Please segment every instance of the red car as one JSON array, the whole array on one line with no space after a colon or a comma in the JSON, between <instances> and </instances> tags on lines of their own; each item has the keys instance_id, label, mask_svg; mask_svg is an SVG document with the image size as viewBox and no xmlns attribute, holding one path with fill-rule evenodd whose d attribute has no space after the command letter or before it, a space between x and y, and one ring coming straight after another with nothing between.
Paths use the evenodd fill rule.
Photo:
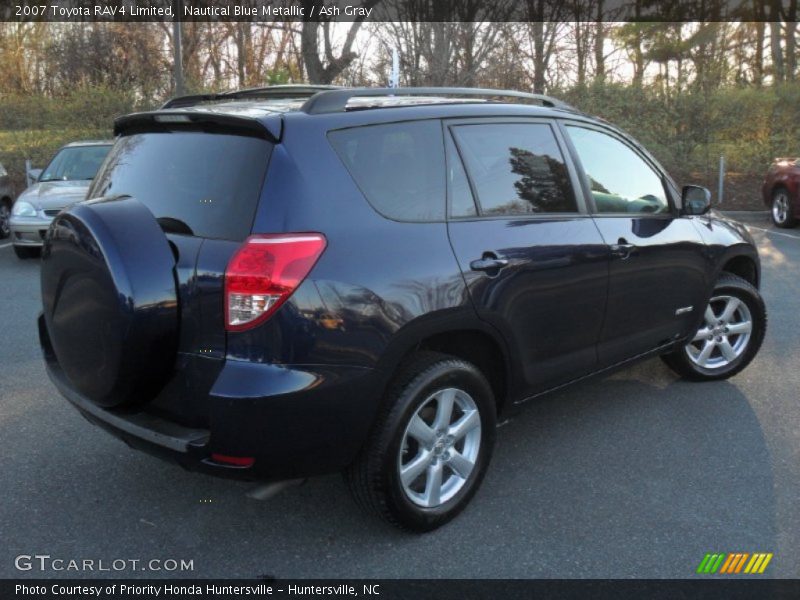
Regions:
<instances>
[{"instance_id":1,"label":"red car","mask_svg":"<svg viewBox=\"0 0 800 600\"><path fill-rule=\"evenodd\" d=\"M776 226L783 228L790 228L795 226L800 218L800 158L776 158L768 171L762 187L762 197L766 206L770 208L772 219Z\"/></svg>"}]
</instances>

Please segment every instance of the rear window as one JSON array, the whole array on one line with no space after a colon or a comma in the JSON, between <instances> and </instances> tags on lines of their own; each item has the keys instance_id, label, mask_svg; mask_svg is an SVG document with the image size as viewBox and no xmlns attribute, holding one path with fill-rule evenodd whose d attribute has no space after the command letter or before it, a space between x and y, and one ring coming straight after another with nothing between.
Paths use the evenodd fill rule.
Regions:
<instances>
[{"instance_id":1,"label":"rear window","mask_svg":"<svg viewBox=\"0 0 800 600\"><path fill-rule=\"evenodd\" d=\"M146 205L166 231L209 238L242 240L250 234L272 145L264 139L245 136L196 132L160 132L136 134L120 138L114 146L89 192L90 199L105 196L130 195Z\"/></svg>"},{"instance_id":2,"label":"rear window","mask_svg":"<svg viewBox=\"0 0 800 600\"><path fill-rule=\"evenodd\" d=\"M438 121L418 121L367 126L329 132L329 140L366 198L378 212L392 219L404 221L435 221L444 220L445 204L445 172L443 140L441 126Z\"/></svg>"}]
</instances>

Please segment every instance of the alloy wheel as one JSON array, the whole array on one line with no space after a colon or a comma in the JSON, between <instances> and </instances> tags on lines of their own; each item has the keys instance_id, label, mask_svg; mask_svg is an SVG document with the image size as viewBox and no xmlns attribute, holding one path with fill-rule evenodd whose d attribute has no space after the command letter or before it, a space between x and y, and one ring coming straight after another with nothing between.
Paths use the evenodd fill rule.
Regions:
<instances>
[{"instance_id":1,"label":"alloy wheel","mask_svg":"<svg viewBox=\"0 0 800 600\"><path fill-rule=\"evenodd\" d=\"M728 366L744 353L750 340L753 327L752 315L746 303L735 296L724 295L713 297L706 308L703 325L697 332L691 342L684 347L690 360L696 365L706 369L718 369Z\"/></svg>"},{"instance_id":2,"label":"alloy wheel","mask_svg":"<svg viewBox=\"0 0 800 600\"><path fill-rule=\"evenodd\" d=\"M464 487L475 467L479 454L481 442L481 418L475 401L467 392L454 388L448 388L439 391L427 398L412 415L404 432L398 458L398 472L403 491L411 502L424 508L434 508L443 504L452 498Z\"/></svg>"},{"instance_id":3,"label":"alloy wheel","mask_svg":"<svg viewBox=\"0 0 800 600\"><path fill-rule=\"evenodd\" d=\"M787 193L782 191L777 193L773 201L772 211L773 217L776 223L781 224L785 223L789 216L789 199Z\"/></svg>"}]
</instances>

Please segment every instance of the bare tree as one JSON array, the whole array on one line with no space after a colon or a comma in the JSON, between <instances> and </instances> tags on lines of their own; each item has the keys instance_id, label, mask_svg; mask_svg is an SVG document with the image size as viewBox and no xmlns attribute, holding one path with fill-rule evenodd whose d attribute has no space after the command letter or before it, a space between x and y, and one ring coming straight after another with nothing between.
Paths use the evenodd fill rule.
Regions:
<instances>
[{"instance_id":1,"label":"bare tree","mask_svg":"<svg viewBox=\"0 0 800 600\"><path fill-rule=\"evenodd\" d=\"M380 6L378 20L383 21L377 29L383 52L387 55L396 47L401 53L401 79L405 85L474 85L486 67L488 58L495 50L503 31L505 18L513 8L512 0L500 0L490 5L478 0L469 0L458 2L451 0L386 0Z\"/></svg>"},{"instance_id":2,"label":"bare tree","mask_svg":"<svg viewBox=\"0 0 800 600\"><path fill-rule=\"evenodd\" d=\"M547 73L552 58L556 49L556 43L565 26L564 22L568 7L557 0L526 0L525 6L526 16L528 21L526 29L529 40L527 53L527 58L531 61L533 74L532 79L534 93L545 93Z\"/></svg>"},{"instance_id":3,"label":"bare tree","mask_svg":"<svg viewBox=\"0 0 800 600\"><path fill-rule=\"evenodd\" d=\"M365 19L365 16L358 16L349 27L337 57L331 33L331 21L318 22L307 20L303 21L301 37L301 50L307 77L311 83L330 84L357 57L352 50L357 34ZM310 17L315 0L302 0L305 14ZM372 9L381 0L366 0L360 5L365 9Z\"/></svg>"}]
</instances>

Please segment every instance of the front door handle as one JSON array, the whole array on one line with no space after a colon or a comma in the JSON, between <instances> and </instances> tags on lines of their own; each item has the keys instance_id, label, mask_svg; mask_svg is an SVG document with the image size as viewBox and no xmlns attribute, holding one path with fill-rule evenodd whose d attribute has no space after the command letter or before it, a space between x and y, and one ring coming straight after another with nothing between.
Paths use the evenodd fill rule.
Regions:
<instances>
[{"instance_id":1,"label":"front door handle","mask_svg":"<svg viewBox=\"0 0 800 600\"><path fill-rule=\"evenodd\" d=\"M501 269L508 265L509 261L505 259L500 259L493 256L486 255L481 259L472 261L470 264L470 268L475 271L496 271Z\"/></svg>"},{"instance_id":2,"label":"front door handle","mask_svg":"<svg viewBox=\"0 0 800 600\"><path fill-rule=\"evenodd\" d=\"M610 249L612 256L617 257L623 260L629 258L636 248L636 246L627 242L624 238L620 238L617 244L610 245Z\"/></svg>"}]
</instances>

